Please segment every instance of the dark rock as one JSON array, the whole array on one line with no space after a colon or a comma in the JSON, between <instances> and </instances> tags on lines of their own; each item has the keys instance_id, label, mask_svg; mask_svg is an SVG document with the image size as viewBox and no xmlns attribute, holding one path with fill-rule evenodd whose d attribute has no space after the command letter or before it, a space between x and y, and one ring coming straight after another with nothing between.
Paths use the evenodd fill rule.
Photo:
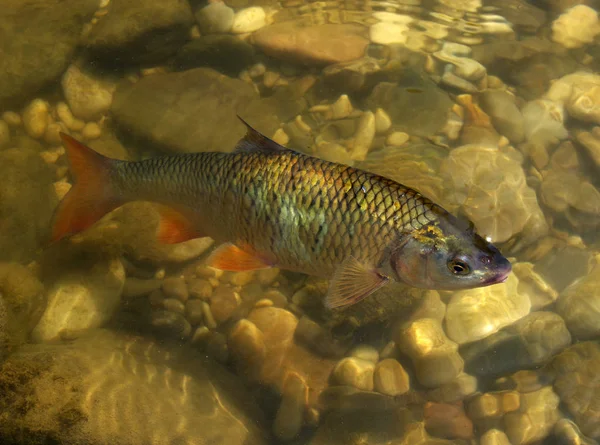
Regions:
<instances>
[{"instance_id":1,"label":"dark rock","mask_svg":"<svg viewBox=\"0 0 600 445\"><path fill-rule=\"evenodd\" d=\"M179 50L170 64L175 70L182 71L198 67L210 67L224 74L234 77L238 75L238 73L252 64L255 52L252 46L238 38L228 35L212 35L208 36L203 36L188 43Z\"/></svg>"},{"instance_id":2,"label":"dark rock","mask_svg":"<svg viewBox=\"0 0 600 445\"><path fill-rule=\"evenodd\" d=\"M407 132L412 135L425 137L434 135L443 128L447 121L449 111L453 104L447 93L441 89L432 81L418 72L411 70L406 70L401 76L397 83L383 82L376 86L367 100L368 108L374 110L380 106L387 112L394 123L394 129Z\"/></svg>"},{"instance_id":3,"label":"dark rock","mask_svg":"<svg viewBox=\"0 0 600 445\"><path fill-rule=\"evenodd\" d=\"M67 344L45 344L25 346L9 358L0 369L0 444L30 444L97 445L109 443L113 445L203 443L238 445L262 445L268 442L260 429L263 425L261 409L228 371L189 349L173 344L158 343L151 340L99 330Z\"/></svg>"},{"instance_id":4,"label":"dark rock","mask_svg":"<svg viewBox=\"0 0 600 445\"><path fill-rule=\"evenodd\" d=\"M19 103L59 78L66 68L79 41L79 37L83 26L93 16L98 4L97 0L3 0L0 10L0 58L2 65L0 72L0 111Z\"/></svg>"},{"instance_id":5,"label":"dark rock","mask_svg":"<svg viewBox=\"0 0 600 445\"><path fill-rule=\"evenodd\" d=\"M25 262L33 259L36 251L41 245L47 241L52 216L57 200L53 185L54 175L52 170L35 151L21 148L12 148L0 152L0 176L2 180L0 184L0 218L2 229L0 233L0 261L10 261Z\"/></svg>"},{"instance_id":6,"label":"dark rock","mask_svg":"<svg viewBox=\"0 0 600 445\"><path fill-rule=\"evenodd\" d=\"M108 13L100 18L85 38L85 44L92 55L108 63L118 65L159 63L176 52L189 38L189 31L194 22L194 18L188 2L184 0L148 0L140 2L125 0L111 0L108 7Z\"/></svg>"},{"instance_id":7,"label":"dark rock","mask_svg":"<svg viewBox=\"0 0 600 445\"><path fill-rule=\"evenodd\" d=\"M199 68L178 73L160 74L145 77L135 84L123 84L116 90L111 110L118 126L146 142L150 142L159 148L170 152L231 151L237 142L245 134L245 128L236 118L237 113L262 133L271 136L278 126L270 101L261 99L251 86L240 80L230 78L208 68Z\"/></svg>"},{"instance_id":8,"label":"dark rock","mask_svg":"<svg viewBox=\"0 0 600 445\"><path fill-rule=\"evenodd\" d=\"M157 332L167 337L176 338L186 338L190 336L192 328L190 324L181 313L167 311L165 310L159 310L153 312L151 316L151 323L155 330Z\"/></svg>"}]
</instances>

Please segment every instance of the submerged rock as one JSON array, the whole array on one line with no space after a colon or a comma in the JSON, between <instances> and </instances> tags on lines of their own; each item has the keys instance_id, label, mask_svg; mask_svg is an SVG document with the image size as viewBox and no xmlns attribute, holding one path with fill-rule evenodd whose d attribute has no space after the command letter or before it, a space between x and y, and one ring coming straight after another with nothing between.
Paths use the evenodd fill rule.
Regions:
<instances>
[{"instance_id":1,"label":"submerged rock","mask_svg":"<svg viewBox=\"0 0 600 445\"><path fill-rule=\"evenodd\" d=\"M174 344L166 345L137 337L98 330L85 337L66 344L25 346L0 367L0 404L4 407L0 416L0 442L11 443L58 442L65 445L90 444L134 445L144 443L188 443L267 444L266 438L260 430L261 410L247 395L244 388L224 369L198 354Z\"/></svg>"},{"instance_id":2,"label":"submerged rock","mask_svg":"<svg viewBox=\"0 0 600 445\"><path fill-rule=\"evenodd\" d=\"M189 32L194 20L188 1L180 0L155 0L140 2L131 2L127 0L111 0L108 6L108 13L99 18L97 22L86 36L84 42L89 52L94 56L110 64L125 65L140 63L159 63L172 54L184 43L188 40Z\"/></svg>"},{"instance_id":3,"label":"submerged rock","mask_svg":"<svg viewBox=\"0 0 600 445\"><path fill-rule=\"evenodd\" d=\"M68 64L80 40L80 34L84 24L92 17L98 6L98 0L38 0L26 2L19 0L4 0L0 12L0 41L4 43L0 49L0 58L3 62L3 68L0 72L0 110L4 110L13 104L18 103L53 82L61 75Z\"/></svg>"},{"instance_id":4,"label":"submerged rock","mask_svg":"<svg viewBox=\"0 0 600 445\"><path fill-rule=\"evenodd\" d=\"M566 11L555 20L552 24L552 37L553 41L557 42L568 48L578 48L593 42L595 37L600 31L600 24L596 10L584 5L576 5Z\"/></svg>"},{"instance_id":5,"label":"submerged rock","mask_svg":"<svg viewBox=\"0 0 600 445\"><path fill-rule=\"evenodd\" d=\"M230 78L208 68L199 68L177 73L150 75L131 85L122 85L116 90L111 110L117 124L122 128L140 138L170 152L231 151L245 132L245 127L236 119L236 114L248 119L249 123L266 135L272 134L277 126L277 120L270 104L264 99L260 99L252 87L243 81Z\"/></svg>"}]
</instances>

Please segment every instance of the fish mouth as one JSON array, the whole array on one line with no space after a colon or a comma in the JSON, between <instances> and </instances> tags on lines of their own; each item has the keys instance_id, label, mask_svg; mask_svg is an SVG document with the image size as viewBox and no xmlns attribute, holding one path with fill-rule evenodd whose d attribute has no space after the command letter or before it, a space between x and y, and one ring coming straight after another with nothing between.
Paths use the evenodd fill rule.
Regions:
<instances>
[{"instance_id":1,"label":"fish mouth","mask_svg":"<svg viewBox=\"0 0 600 445\"><path fill-rule=\"evenodd\" d=\"M505 282L508 278L512 270L512 268L509 263L508 267L502 269L502 270L498 271L492 276L489 278L483 280L483 284L486 285L490 285L497 284Z\"/></svg>"}]
</instances>

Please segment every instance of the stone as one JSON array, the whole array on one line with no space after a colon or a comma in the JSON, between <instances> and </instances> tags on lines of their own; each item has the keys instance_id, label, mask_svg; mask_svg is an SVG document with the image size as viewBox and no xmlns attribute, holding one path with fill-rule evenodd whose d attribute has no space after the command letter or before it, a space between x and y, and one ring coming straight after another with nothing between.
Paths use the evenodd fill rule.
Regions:
<instances>
[{"instance_id":1,"label":"stone","mask_svg":"<svg viewBox=\"0 0 600 445\"><path fill-rule=\"evenodd\" d=\"M231 151L244 134L245 129L235 116L253 116L250 123L262 133L271 134L279 126L270 104L259 97L251 86L240 80L230 78L208 68L197 68L178 73L158 74L146 77L132 85L124 85L116 89L111 111L118 126L144 139L150 141L163 150L174 152L217 151L225 152Z\"/></svg>"},{"instance_id":2,"label":"stone","mask_svg":"<svg viewBox=\"0 0 600 445\"><path fill-rule=\"evenodd\" d=\"M480 104L484 111L491 117L493 125L499 133L507 137L512 143L517 144L521 142L525 139L525 132L524 128L523 117L515 102L515 97L506 91L500 90L488 90L483 91L480 97Z\"/></svg>"},{"instance_id":3,"label":"stone","mask_svg":"<svg viewBox=\"0 0 600 445\"><path fill-rule=\"evenodd\" d=\"M506 435L506 433L500 430L494 428L488 430L481 436L480 441L480 445L511 445L510 441Z\"/></svg>"},{"instance_id":4,"label":"stone","mask_svg":"<svg viewBox=\"0 0 600 445\"><path fill-rule=\"evenodd\" d=\"M551 312L533 312L510 326L476 343L473 343L462 348L461 354L465 361L465 371L480 376L484 376L504 374L535 366L540 366L550 361L553 356L567 347L571 344L571 336L566 327L564 320L558 315Z\"/></svg>"},{"instance_id":5,"label":"stone","mask_svg":"<svg viewBox=\"0 0 600 445\"><path fill-rule=\"evenodd\" d=\"M94 73L89 66L82 68L76 64L72 64L63 75L61 83L66 100L74 116L85 121L95 121L99 119L108 112L112 101L112 95L116 87L116 79L110 77L105 74Z\"/></svg>"},{"instance_id":6,"label":"stone","mask_svg":"<svg viewBox=\"0 0 600 445\"><path fill-rule=\"evenodd\" d=\"M308 389L302 377L295 373L291 373L287 375L282 387L282 399L273 424L273 431L276 437L284 441L288 441L294 439L300 432L304 424L304 413L306 409L308 401Z\"/></svg>"},{"instance_id":7,"label":"stone","mask_svg":"<svg viewBox=\"0 0 600 445\"><path fill-rule=\"evenodd\" d=\"M48 342L66 336L102 326L111 319L117 309L120 302L125 280L125 272L122 262L118 259L112 258L98 258L80 262L77 266L64 270L53 284L48 292L48 305L44 313L32 332L32 339L37 342Z\"/></svg>"},{"instance_id":8,"label":"stone","mask_svg":"<svg viewBox=\"0 0 600 445\"><path fill-rule=\"evenodd\" d=\"M563 418L556 423L553 433L559 445L572 445L570 444L593 445L598 443L594 440L583 435L578 426L573 421Z\"/></svg>"},{"instance_id":9,"label":"stone","mask_svg":"<svg viewBox=\"0 0 600 445\"><path fill-rule=\"evenodd\" d=\"M541 309L554 303L558 297L558 292L550 286L542 276L534 270L534 264L525 262L514 263L512 269L518 280L517 293L528 298L531 303L531 310L534 311Z\"/></svg>"},{"instance_id":10,"label":"stone","mask_svg":"<svg viewBox=\"0 0 600 445\"><path fill-rule=\"evenodd\" d=\"M597 12L588 6L584 5L576 5L565 12L556 19L552 24L552 40L562 45L567 48L578 48L593 42L595 37L600 31L600 25Z\"/></svg>"},{"instance_id":11,"label":"stone","mask_svg":"<svg viewBox=\"0 0 600 445\"><path fill-rule=\"evenodd\" d=\"M399 147L405 144L410 138L410 137L407 133L403 132L391 132L386 139L386 144L396 147Z\"/></svg>"},{"instance_id":12,"label":"stone","mask_svg":"<svg viewBox=\"0 0 600 445\"><path fill-rule=\"evenodd\" d=\"M82 135L84 139L90 141L88 140L98 139L101 135L102 130L98 124L94 122L90 122L86 124L85 125L82 130Z\"/></svg>"},{"instance_id":13,"label":"stone","mask_svg":"<svg viewBox=\"0 0 600 445\"><path fill-rule=\"evenodd\" d=\"M201 34L214 34L227 33L231 30L234 20L235 11L224 3L218 2L214 2L196 10L194 14L197 23Z\"/></svg>"},{"instance_id":14,"label":"stone","mask_svg":"<svg viewBox=\"0 0 600 445\"><path fill-rule=\"evenodd\" d=\"M156 0L139 3L126 0L110 0L107 14L101 16L84 39L84 45L92 57L112 65L149 64L160 63L176 52L179 47L188 40L189 30L194 22L194 18L188 2L181 0Z\"/></svg>"},{"instance_id":15,"label":"stone","mask_svg":"<svg viewBox=\"0 0 600 445\"><path fill-rule=\"evenodd\" d=\"M600 398L600 388L597 378L597 370L600 363L600 349L597 343L588 341L575 344L555 357L550 368L555 376L554 385L554 391L559 395L566 412L570 415L579 427L584 435L596 439L600 437L600 417L597 408Z\"/></svg>"},{"instance_id":16,"label":"stone","mask_svg":"<svg viewBox=\"0 0 600 445\"><path fill-rule=\"evenodd\" d=\"M230 287L221 286L216 288L210 299L211 300L210 307L216 322L220 324L231 317L239 305L241 301L239 294Z\"/></svg>"},{"instance_id":17,"label":"stone","mask_svg":"<svg viewBox=\"0 0 600 445\"><path fill-rule=\"evenodd\" d=\"M306 26L302 27L295 22L291 23L281 23L270 25L259 30L252 35L251 42L269 56L297 63L303 63L311 65L323 65L346 62L361 58L364 54L369 41L363 36L364 31L362 26L350 24L325 24Z\"/></svg>"},{"instance_id":18,"label":"stone","mask_svg":"<svg viewBox=\"0 0 600 445\"><path fill-rule=\"evenodd\" d=\"M375 118L373 112L368 111L363 114L358 121L357 130L355 134L350 155L353 160L361 161L365 159L372 145L375 134Z\"/></svg>"},{"instance_id":19,"label":"stone","mask_svg":"<svg viewBox=\"0 0 600 445\"><path fill-rule=\"evenodd\" d=\"M191 298L195 298L204 300L208 300L212 294L213 290L211 285L209 281L205 279L197 278L199 279L194 278L189 280L187 284L188 286L188 291Z\"/></svg>"},{"instance_id":20,"label":"stone","mask_svg":"<svg viewBox=\"0 0 600 445\"><path fill-rule=\"evenodd\" d=\"M600 127L594 127L591 132L583 132L577 133L577 141L585 148L597 167L600 167Z\"/></svg>"},{"instance_id":21,"label":"stone","mask_svg":"<svg viewBox=\"0 0 600 445\"><path fill-rule=\"evenodd\" d=\"M242 319L235 324L229 334L227 342L239 373L252 381L259 378L259 373L255 372L260 369L266 356L267 348L266 349L264 334L257 328L255 324L246 319Z\"/></svg>"},{"instance_id":22,"label":"stone","mask_svg":"<svg viewBox=\"0 0 600 445\"><path fill-rule=\"evenodd\" d=\"M268 440L264 431L264 420L261 409L244 387L228 370L189 347L184 347L174 342L156 341L137 335L129 335L97 329L88 336L66 343L29 345L21 349L0 367L1 403L5 408L0 416L0 436L5 443L56 442L67 445L82 443L97 445L109 443L117 445L188 442L266 445ZM147 422L158 415L160 422ZM22 405L26 398L30 403Z\"/></svg>"},{"instance_id":23,"label":"stone","mask_svg":"<svg viewBox=\"0 0 600 445\"><path fill-rule=\"evenodd\" d=\"M504 242L519 233L530 242L547 233L548 227L541 209L538 204L535 191L528 186L519 157L510 147L504 150L493 147L483 147L472 144L453 149L441 165L440 174L446 185L444 201L449 211L455 211L457 203L466 215L475 225L480 233L489 238L494 242Z\"/></svg>"},{"instance_id":24,"label":"stone","mask_svg":"<svg viewBox=\"0 0 600 445\"><path fill-rule=\"evenodd\" d=\"M59 118L64 125L69 129L75 131L80 131L84 128L85 124L84 122L74 117L68 105L63 102L59 102L56 106L56 113Z\"/></svg>"},{"instance_id":25,"label":"stone","mask_svg":"<svg viewBox=\"0 0 600 445\"><path fill-rule=\"evenodd\" d=\"M0 364L14 350L26 341L45 310L47 299L42 283L29 269L17 263L0 263Z\"/></svg>"},{"instance_id":26,"label":"stone","mask_svg":"<svg viewBox=\"0 0 600 445\"><path fill-rule=\"evenodd\" d=\"M53 183L55 179L55 174L51 167L40 157L37 151L27 148L22 147L5 149L0 154L0 175L2 179L0 186L0 220L2 220L2 230L0 234L0 260L5 261L28 262L37 256L37 250L47 243L51 221L57 200Z\"/></svg>"},{"instance_id":27,"label":"stone","mask_svg":"<svg viewBox=\"0 0 600 445\"><path fill-rule=\"evenodd\" d=\"M448 95L433 82L422 74L412 69L407 69L402 72L397 82L381 82L375 86L367 100L367 105L369 109L381 108L386 111L394 124L394 129L398 131L404 131L412 135L426 137L431 136L442 130L446 124L449 112L453 104Z\"/></svg>"},{"instance_id":28,"label":"stone","mask_svg":"<svg viewBox=\"0 0 600 445\"><path fill-rule=\"evenodd\" d=\"M179 339L185 339L189 338L192 332L192 328L189 322L185 318L182 313L165 310L152 311L151 318L151 324L156 332L168 338Z\"/></svg>"},{"instance_id":29,"label":"stone","mask_svg":"<svg viewBox=\"0 0 600 445\"><path fill-rule=\"evenodd\" d=\"M369 36L371 43L383 45L400 44L405 44L408 39L408 34L409 28L406 24L386 22L380 22L370 26L369 31Z\"/></svg>"},{"instance_id":30,"label":"stone","mask_svg":"<svg viewBox=\"0 0 600 445\"><path fill-rule=\"evenodd\" d=\"M478 382L476 377L465 373L462 373L454 380L435 389L428 392L429 397L433 400L438 402L451 403L463 400L469 396L475 394L478 390Z\"/></svg>"},{"instance_id":31,"label":"stone","mask_svg":"<svg viewBox=\"0 0 600 445\"><path fill-rule=\"evenodd\" d=\"M585 276L578 279L561 292L556 305L556 310L564 319L570 332L578 339L582 339L595 338L600 332L600 264L596 263L592 270Z\"/></svg>"},{"instance_id":32,"label":"stone","mask_svg":"<svg viewBox=\"0 0 600 445\"><path fill-rule=\"evenodd\" d=\"M171 277L165 279L162 283L162 290L166 297L177 299L184 303L188 300L189 296L188 288L184 278L182 277Z\"/></svg>"},{"instance_id":33,"label":"stone","mask_svg":"<svg viewBox=\"0 0 600 445\"><path fill-rule=\"evenodd\" d=\"M238 34L250 33L258 30L266 25L266 15L264 9L259 6L252 6L254 7L245 8L236 12L232 22L231 33Z\"/></svg>"},{"instance_id":34,"label":"stone","mask_svg":"<svg viewBox=\"0 0 600 445\"><path fill-rule=\"evenodd\" d=\"M424 407L424 417L425 427L428 432L434 436L451 439L469 439L473 437L473 425L470 419L466 415L462 403L451 404L427 402Z\"/></svg>"},{"instance_id":35,"label":"stone","mask_svg":"<svg viewBox=\"0 0 600 445\"><path fill-rule=\"evenodd\" d=\"M3 120L0 120L0 149L7 147L10 143L11 134L10 133L10 128L8 124Z\"/></svg>"},{"instance_id":36,"label":"stone","mask_svg":"<svg viewBox=\"0 0 600 445\"><path fill-rule=\"evenodd\" d=\"M551 387L545 387L537 391L521 395L521 401L519 410L505 415L504 420L505 431L511 443L517 445L523 445L533 443L542 439L548 436L560 415L558 407L560 399Z\"/></svg>"},{"instance_id":37,"label":"stone","mask_svg":"<svg viewBox=\"0 0 600 445\"><path fill-rule=\"evenodd\" d=\"M173 298L165 298L162 302L162 304L165 310L171 312L179 313L180 314L184 314L186 307L183 302L177 299Z\"/></svg>"},{"instance_id":38,"label":"stone","mask_svg":"<svg viewBox=\"0 0 600 445\"><path fill-rule=\"evenodd\" d=\"M464 363L458 352L458 345L447 337L439 321L431 318L423 318L412 322L396 332L395 340L401 351L408 355L412 360L416 371L417 378L421 384L429 388L433 388L448 383L453 380L463 371Z\"/></svg>"},{"instance_id":39,"label":"stone","mask_svg":"<svg viewBox=\"0 0 600 445\"><path fill-rule=\"evenodd\" d=\"M35 99L24 109L22 115L24 128L29 136L35 139L39 139L43 137L45 133L48 121L49 113L49 104L45 101L41 99Z\"/></svg>"},{"instance_id":40,"label":"stone","mask_svg":"<svg viewBox=\"0 0 600 445\"><path fill-rule=\"evenodd\" d=\"M253 46L246 42L240 39L230 35L209 35L202 36L187 43L180 48L174 56L170 64L176 71L183 71L194 68L201 67L209 67L218 71L231 77L237 77L241 71L247 68L252 64L256 52Z\"/></svg>"},{"instance_id":41,"label":"stone","mask_svg":"<svg viewBox=\"0 0 600 445\"><path fill-rule=\"evenodd\" d=\"M158 279L146 279L138 278L131 276L126 278L124 285L122 297L127 298L134 298L139 297L146 296L152 292L160 288L162 284L162 280Z\"/></svg>"},{"instance_id":42,"label":"stone","mask_svg":"<svg viewBox=\"0 0 600 445\"><path fill-rule=\"evenodd\" d=\"M483 339L527 315L530 310L531 304L528 297L517 293L518 279L512 273L505 282L492 286L458 291L453 294L447 306L445 322L445 329L449 337L460 345Z\"/></svg>"},{"instance_id":43,"label":"stone","mask_svg":"<svg viewBox=\"0 0 600 445\"><path fill-rule=\"evenodd\" d=\"M375 112L375 118L376 134L383 134L387 132L391 128L392 124L391 120L388 114L382 109L378 108Z\"/></svg>"},{"instance_id":44,"label":"stone","mask_svg":"<svg viewBox=\"0 0 600 445\"><path fill-rule=\"evenodd\" d=\"M401 364L397 360L390 358L383 360L376 365L374 372L374 389L380 393L394 397L406 393L410 388L410 380L408 375Z\"/></svg>"},{"instance_id":45,"label":"stone","mask_svg":"<svg viewBox=\"0 0 600 445\"><path fill-rule=\"evenodd\" d=\"M352 386L360 390L369 391L373 390L373 382L374 364L366 360L353 357L347 357L340 361L333 370L333 379L339 384Z\"/></svg>"},{"instance_id":46,"label":"stone","mask_svg":"<svg viewBox=\"0 0 600 445\"><path fill-rule=\"evenodd\" d=\"M92 17L98 6L96 0L37 0L25 3L20 0L5 0L0 13L0 40L3 44L0 54L0 60L4 60L3 69L0 73L0 111L19 104L24 100L30 98L40 90L56 81L66 69L79 42L82 28Z\"/></svg>"},{"instance_id":47,"label":"stone","mask_svg":"<svg viewBox=\"0 0 600 445\"><path fill-rule=\"evenodd\" d=\"M185 303L185 317L194 327L203 323L204 317L203 302L200 300L193 299L189 300Z\"/></svg>"}]
</instances>

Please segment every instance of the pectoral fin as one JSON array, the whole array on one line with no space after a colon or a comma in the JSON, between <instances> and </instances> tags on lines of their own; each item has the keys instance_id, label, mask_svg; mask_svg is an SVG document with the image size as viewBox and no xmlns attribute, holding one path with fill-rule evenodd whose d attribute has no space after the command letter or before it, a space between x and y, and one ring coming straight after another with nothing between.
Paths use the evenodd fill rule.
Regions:
<instances>
[{"instance_id":1,"label":"pectoral fin","mask_svg":"<svg viewBox=\"0 0 600 445\"><path fill-rule=\"evenodd\" d=\"M388 283L389 278L381 274L372 267L361 263L353 257L349 257L340 265L333 278L330 285L328 294L325 301L326 306L331 309L349 306L360 301L381 287Z\"/></svg>"},{"instance_id":2,"label":"pectoral fin","mask_svg":"<svg viewBox=\"0 0 600 445\"><path fill-rule=\"evenodd\" d=\"M227 243L220 246L214 251L212 253L207 260L208 265L215 268L228 271L235 271L237 272L269 268L273 265L268 264L257 256L246 249L242 249L231 243Z\"/></svg>"}]
</instances>

